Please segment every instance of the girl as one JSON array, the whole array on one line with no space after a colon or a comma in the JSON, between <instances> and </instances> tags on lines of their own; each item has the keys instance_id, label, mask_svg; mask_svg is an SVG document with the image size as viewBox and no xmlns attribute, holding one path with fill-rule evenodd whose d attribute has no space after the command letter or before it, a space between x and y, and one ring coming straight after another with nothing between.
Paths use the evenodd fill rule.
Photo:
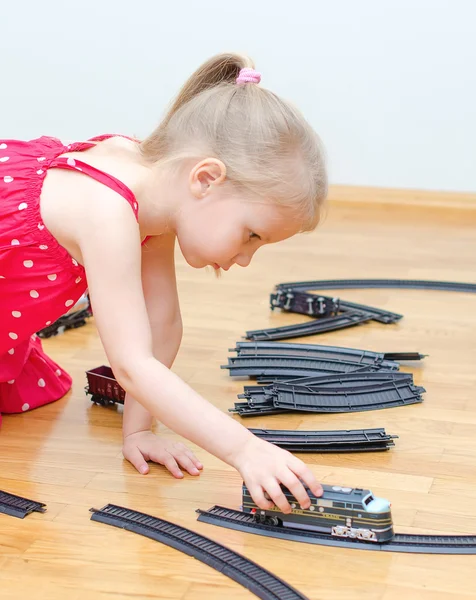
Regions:
<instances>
[{"instance_id":1,"label":"girl","mask_svg":"<svg viewBox=\"0 0 476 600\"><path fill-rule=\"evenodd\" d=\"M259 248L316 227L327 189L326 176L320 140L298 111L259 85L260 77L249 59L228 53L210 59L189 78L161 125L143 142L107 134L84 143L62 144L57 138L45 137L26 142L0 139L0 414L27 411L61 398L71 388L71 377L43 353L40 341L35 333L64 314L88 289L99 334L115 376L127 392L123 421L123 454L141 474L148 472L148 459L164 465L176 477L183 477L180 467L197 476L202 465L191 451L181 444L162 441L150 431L153 417L237 469L260 508L271 508L267 494L284 513L291 510L279 484L283 483L306 509L311 503L302 481L318 496L323 490L309 469L293 455L255 437L237 422L203 399L169 370L180 345L182 330L174 270L174 246L176 239L187 263L195 268L211 267L227 270L235 264L246 268Z\"/></svg>"}]
</instances>

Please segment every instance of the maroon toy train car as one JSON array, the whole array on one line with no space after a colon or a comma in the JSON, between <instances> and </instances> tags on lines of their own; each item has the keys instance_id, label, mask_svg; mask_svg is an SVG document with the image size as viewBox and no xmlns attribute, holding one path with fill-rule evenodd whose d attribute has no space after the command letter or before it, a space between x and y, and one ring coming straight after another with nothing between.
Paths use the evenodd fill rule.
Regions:
<instances>
[{"instance_id":1,"label":"maroon toy train car","mask_svg":"<svg viewBox=\"0 0 476 600\"><path fill-rule=\"evenodd\" d=\"M91 395L91 401L97 404L104 406L115 403L124 404L126 392L119 384L115 378L112 369L108 366L102 365L86 372L88 384L85 389L86 393Z\"/></svg>"}]
</instances>

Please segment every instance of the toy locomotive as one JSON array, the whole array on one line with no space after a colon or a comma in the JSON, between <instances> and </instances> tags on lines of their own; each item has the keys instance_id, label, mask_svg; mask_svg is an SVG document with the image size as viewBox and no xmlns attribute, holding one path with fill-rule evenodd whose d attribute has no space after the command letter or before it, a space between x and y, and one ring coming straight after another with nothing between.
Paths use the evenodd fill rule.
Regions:
<instances>
[{"instance_id":1,"label":"toy locomotive","mask_svg":"<svg viewBox=\"0 0 476 600\"><path fill-rule=\"evenodd\" d=\"M301 509L297 501L287 488L281 487L292 509L291 514L283 514L277 506L263 511L254 502L245 484L243 484L242 493L243 511L254 515L257 522L269 525L303 529L325 533L338 537L343 537L375 542L385 542L391 540L394 535L390 504L388 500L374 496L370 490L346 487L323 485L323 495L319 497L314 496L310 490L306 488L312 503L308 509Z\"/></svg>"}]
</instances>

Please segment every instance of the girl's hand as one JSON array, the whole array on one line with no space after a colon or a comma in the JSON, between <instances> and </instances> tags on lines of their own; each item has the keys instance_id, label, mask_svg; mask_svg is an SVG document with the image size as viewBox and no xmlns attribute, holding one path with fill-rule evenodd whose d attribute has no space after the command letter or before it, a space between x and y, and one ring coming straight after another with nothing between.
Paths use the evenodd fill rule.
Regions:
<instances>
[{"instance_id":1,"label":"girl's hand","mask_svg":"<svg viewBox=\"0 0 476 600\"><path fill-rule=\"evenodd\" d=\"M181 443L170 440L165 440L157 436L150 431L139 431L128 435L124 438L122 451L124 456L140 473L145 474L150 470L147 461L152 461L156 463L164 465L175 478L184 478L180 466L192 475L199 475L203 466L190 449Z\"/></svg>"},{"instance_id":2,"label":"girl's hand","mask_svg":"<svg viewBox=\"0 0 476 600\"><path fill-rule=\"evenodd\" d=\"M310 507L310 499L300 479L304 482L315 496L321 496L323 492L322 486L318 483L314 475L304 463L289 452L253 436L251 440L245 444L239 454L232 462L240 473L253 499L261 509L272 509L273 503L284 513L291 513L291 508L280 486L281 483L291 492L304 510ZM266 499L264 492L271 498L272 502Z\"/></svg>"}]
</instances>

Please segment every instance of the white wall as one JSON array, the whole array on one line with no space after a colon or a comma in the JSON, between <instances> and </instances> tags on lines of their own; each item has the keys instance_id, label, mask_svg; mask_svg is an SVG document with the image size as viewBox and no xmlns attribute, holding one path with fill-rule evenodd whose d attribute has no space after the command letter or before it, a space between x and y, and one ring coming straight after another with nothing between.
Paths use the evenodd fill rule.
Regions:
<instances>
[{"instance_id":1,"label":"white wall","mask_svg":"<svg viewBox=\"0 0 476 600\"><path fill-rule=\"evenodd\" d=\"M263 74L263 84L298 104L320 134L327 148L332 183L468 191L476 190L476 3L471 0L200 0L19 0L2 3L0 14L0 136L25 138L45 134L78 140L103 132L118 132L144 136L155 126L166 106L190 72L211 55L228 50L244 51L253 57Z\"/></svg>"}]
</instances>

